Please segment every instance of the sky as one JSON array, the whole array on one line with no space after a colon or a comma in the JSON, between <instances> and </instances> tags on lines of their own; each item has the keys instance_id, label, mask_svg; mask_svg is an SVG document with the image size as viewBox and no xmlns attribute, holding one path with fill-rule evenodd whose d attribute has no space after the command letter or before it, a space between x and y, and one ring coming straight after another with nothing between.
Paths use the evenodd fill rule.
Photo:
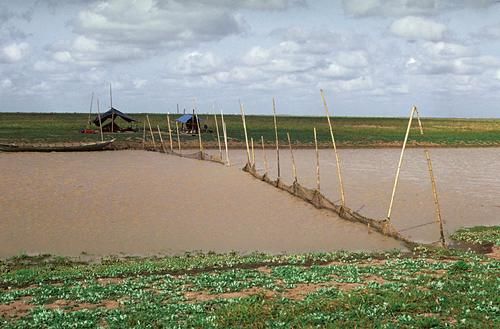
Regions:
<instances>
[{"instance_id":1,"label":"sky","mask_svg":"<svg viewBox=\"0 0 500 329\"><path fill-rule=\"evenodd\" d=\"M406 116L415 104L423 117L465 117L500 118L500 0L494 0L246 0L110 0L100 1L78 0L0 0L0 112L88 112L93 91L103 108L109 107L109 84L113 86L113 106L125 112L176 113L178 104L181 112L196 107L201 113L238 113L240 100L248 114L272 114L272 98L276 99L277 113L285 115L324 115L319 90L324 89L331 113L340 116Z\"/></svg>"}]
</instances>

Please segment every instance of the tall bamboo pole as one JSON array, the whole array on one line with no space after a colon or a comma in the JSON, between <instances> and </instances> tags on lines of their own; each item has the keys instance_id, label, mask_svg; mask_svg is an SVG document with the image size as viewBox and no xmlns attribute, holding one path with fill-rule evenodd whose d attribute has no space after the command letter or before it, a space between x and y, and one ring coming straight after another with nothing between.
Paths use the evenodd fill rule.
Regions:
<instances>
[{"instance_id":1,"label":"tall bamboo pole","mask_svg":"<svg viewBox=\"0 0 500 329\"><path fill-rule=\"evenodd\" d=\"M199 149L200 149L200 158L203 159L203 147L201 133L201 129L199 117L196 113L196 117L198 129Z\"/></svg>"},{"instance_id":2,"label":"tall bamboo pole","mask_svg":"<svg viewBox=\"0 0 500 329\"><path fill-rule=\"evenodd\" d=\"M345 197L342 176L341 171L340 162L337 150L331 122L328 108L325 96L324 95L324 91L320 88L320 93L322 98L326 114L327 119L329 126L330 133L333 146L335 155L337 168L337 173L339 181L339 186L341 197L341 201L343 208L345 205Z\"/></svg>"},{"instance_id":3,"label":"tall bamboo pole","mask_svg":"<svg viewBox=\"0 0 500 329\"><path fill-rule=\"evenodd\" d=\"M203 147L202 142L201 129L200 122L198 114L196 98L193 98L193 114L195 115L197 126L198 135L199 143L200 154L200 158L203 159Z\"/></svg>"},{"instance_id":4,"label":"tall bamboo pole","mask_svg":"<svg viewBox=\"0 0 500 329\"><path fill-rule=\"evenodd\" d=\"M252 160L252 164L250 165L255 166L255 158L254 143L253 137L251 137L251 150Z\"/></svg>"},{"instance_id":5,"label":"tall bamboo pole","mask_svg":"<svg viewBox=\"0 0 500 329\"><path fill-rule=\"evenodd\" d=\"M161 132L159 125L157 125L157 129L159 134L159 136L161 143L163 152L166 153L166 148L162 137Z\"/></svg>"},{"instance_id":6,"label":"tall bamboo pole","mask_svg":"<svg viewBox=\"0 0 500 329\"><path fill-rule=\"evenodd\" d=\"M228 151L228 143L227 134L227 130L223 114L222 109L221 112L221 119L223 131L225 145L226 161L226 165L230 167L230 163Z\"/></svg>"},{"instance_id":7,"label":"tall bamboo pole","mask_svg":"<svg viewBox=\"0 0 500 329\"><path fill-rule=\"evenodd\" d=\"M110 108L112 112L111 130L112 133L114 133L114 114L112 100L112 87L110 82Z\"/></svg>"},{"instance_id":8,"label":"tall bamboo pole","mask_svg":"<svg viewBox=\"0 0 500 329\"><path fill-rule=\"evenodd\" d=\"M319 155L317 139L317 134L316 127L313 128L314 136L315 147L316 157L316 174L317 186L317 190L320 191L320 168Z\"/></svg>"},{"instance_id":9,"label":"tall bamboo pole","mask_svg":"<svg viewBox=\"0 0 500 329\"><path fill-rule=\"evenodd\" d=\"M248 139L246 123L244 109L242 104L240 100L240 108L243 124L244 131L246 144L247 156L247 162L250 166L251 163L249 143Z\"/></svg>"},{"instance_id":10,"label":"tall bamboo pole","mask_svg":"<svg viewBox=\"0 0 500 329\"><path fill-rule=\"evenodd\" d=\"M399 160L395 178L392 193L389 207L387 216L387 220L390 220L396 189L398 184L400 171L407 142L415 110L416 108L417 107L413 106L410 112L410 115L406 132Z\"/></svg>"},{"instance_id":11,"label":"tall bamboo pole","mask_svg":"<svg viewBox=\"0 0 500 329\"><path fill-rule=\"evenodd\" d=\"M144 121L143 128L143 139L142 141L143 149L145 149L146 135L146 121Z\"/></svg>"},{"instance_id":12,"label":"tall bamboo pole","mask_svg":"<svg viewBox=\"0 0 500 329\"><path fill-rule=\"evenodd\" d=\"M294 178L294 182L297 182L297 173L294 156L289 133L287 131L287 137L289 145L290 153L291 153L292 165L292 173Z\"/></svg>"},{"instance_id":13,"label":"tall bamboo pole","mask_svg":"<svg viewBox=\"0 0 500 329\"><path fill-rule=\"evenodd\" d=\"M436 221L439 226L441 246L445 248L446 244L444 232L443 223L441 215L440 205L437 190L437 186L434 175L432 163L429 151L425 147L424 152L427 162L429 175L430 175L433 197L435 208ZM421 135L425 134L424 133L418 109L415 106L415 113L417 116L418 123Z\"/></svg>"},{"instance_id":14,"label":"tall bamboo pole","mask_svg":"<svg viewBox=\"0 0 500 329\"><path fill-rule=\"evenodd\" d=\"M180 139L179 128L177 120L175 123L176 125L177 140L179 153L181 153L181 144Z\"/></svg>"},{"instance_id":15,"label":"tall bamboo pole","mask_svg":"<svg viewBox=\"0 0 500 329\"><path fill-rule=\"evenodd\" d=\"M104 141L103 136L102 123L101 119L100 110L99 100L97 97L97 108L99 123L101 139L101 141Z\"/></svg>"},{"instance_id":16,"label":"tall bamboo pole","mask_svg":"<svg viewBox=\"0 0 500 329\"><path fill-rule=\"evenodd\" d=\"M219 155L222 162L223 157L222 156L222 150L220 138L220 133L218 124L217 115L218 114L214 114L214 118L216 127L217 137L219 151Z\"/></svg>"},{"instance_id":17,"label":"tall bamboo pole","mask_svg":"<svg viewBox=\"0 0 500 329\"><path fill-rule=\"evenodd\" d=\"M265 174L267 174L269 169L268 168L268 163L266 154L265 150L264 139L262 135L261 137L262 149L264 162Z\"/></svg>"},{"instance_id":18,"label":"tall bamboo pole","mask_svg":"<svg viewBox=\"0 0 500 329\"><path fill-rule=\"evenodd\" d=\"M275 103L275 99L273 97L273 117L274 121L275 137L276 144L277 162L277 179L279 180L281 176L280 171L280 162L279 143L277 126L276 107Z\"/></svg>"},{"instance_id":19,"label":"tall bamboo pole","mask_svg":"<svg viewBox=\"0 0 500 329\"><path fill-rule=\"evenodd\" d=\"M156 145L154 136L151 125L149 118L149 117L150 116L146 115L147 120L151 135L153 143L153 146L156 151Z\"/></svg>"},{"instance_id":20,"label":"tall bamboo pole","mask_svg":"<svg viewBox=\"0 0 500 329\"><path fill-rule=\"evenodd\" d=\"M173 151L173 147L172 132L170 123L169 114L168 112L167 115L167 123L169 136L170 150L172 153Z\"/></svg>"},{"instance_id":21,"label":"tall bamboo pole","mask_svg":"<svg viewBox=\"0 0 500 329\"><path fill-rule=\"evenodd\" d=\"M89 116L88 115L87 129L90 129L91 127L91 116L93 104L94 94L94 92L92 92L90 105Z\"/></svg>"}]
</instances>

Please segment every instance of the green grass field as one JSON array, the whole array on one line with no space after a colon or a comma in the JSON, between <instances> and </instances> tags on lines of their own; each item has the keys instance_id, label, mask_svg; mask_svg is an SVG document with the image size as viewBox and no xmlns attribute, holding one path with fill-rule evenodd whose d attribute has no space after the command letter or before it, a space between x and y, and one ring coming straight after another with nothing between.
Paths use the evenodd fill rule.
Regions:
<instances>
[{"instance_id":1,"label":"green grass field","mask_svg":"<svg viewBox=\"0 0 500 329\"><path fill-rule=\"evenodd\" d=\"M416 248L413 252L359 253L338 252L334 253L274 256L261 254L242 255L230 254L193 254L184 256L141 259L126 259L108 258L94 264L76 263L65 258L45 256L33 257L21 256L0 262L0 327L5 328L157 328L377 328L492 328L500 326L500 299L498 292L500 281L500 261L470 252Z\"/></svg>"},{"instance_id":2,"label":"green grass field","mask_svg":"<svg viewBox=\"0 0 500 329\"><path fill-rule=\"evenodd\" d=\"M99 139L99 135L86 135L79 133L80 129L85 128L88 114L73 114L9 113L0 113L0 142L48 142L91 141ZM423 119L425 135L420 136L415 120L409 143L411 145L460 146L500 146L500 119ZM370 118L334 117L333 121L335 137L340 146L353 147L393 146L402 144L407 124L407 118ZM290 133L293 143L300 146L313 146L313 127L317 127L319 141L322 146L328 146L330 138L326 117L305 117L283 116L278 118L279 138L283 144L286 140L286 131ZM262 135L267 143L274 143L274 129L272 116L247 116L248 135L258 141ZM236 115L225 115L229 138L233 146L242 146L244 139L241 117ZM142 142L142 129L146 114L130 114L142 122L137 125L141 131L134 133L124 133L106 134L116 138L118 142ZM213 133L203 135L203 139L207 146L213 146L216 139L214 117L206 115L201 115ZM166 114L149 114L154 131L158 124L166 135ZM183 136L183 140L197 140L196 136ZM124 122L116 121L119 125ZM172 119L179 116L172 115Z\"/></svg>"}]
</instances>

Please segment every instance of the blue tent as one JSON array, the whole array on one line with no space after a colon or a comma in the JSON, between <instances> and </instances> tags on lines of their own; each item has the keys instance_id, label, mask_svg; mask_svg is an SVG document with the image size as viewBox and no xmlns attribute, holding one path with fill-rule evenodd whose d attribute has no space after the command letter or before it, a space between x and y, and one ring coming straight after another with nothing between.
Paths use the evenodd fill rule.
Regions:
<instances>
[{"instance_id":1,"label":"blue tent","mask_svg":"<svg viewBox=\"0 0 500 329\"><path fill-rule=\"evenodd\" d=\"M176 121L184 124L192 120L194 116L191 114L185 114L183 115L177 119L176 120ZM203 121L203 119L199 117L198 118L199 121Z\"/></svg>"}]
</instances>

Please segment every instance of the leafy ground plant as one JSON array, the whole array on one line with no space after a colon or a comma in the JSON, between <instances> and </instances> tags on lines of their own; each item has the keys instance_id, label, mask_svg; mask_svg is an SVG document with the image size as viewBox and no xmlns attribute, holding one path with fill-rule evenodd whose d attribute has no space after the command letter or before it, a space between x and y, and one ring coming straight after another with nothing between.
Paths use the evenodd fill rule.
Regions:
<instances>
[{"instance_id":1,"label":"leafy ground plant","mask_svg":"<svg viewBox=\"0 0 500 329\"><path fill-rule=\"evenodd\" d=\"M442 327L479 328L500 326L500 301L498 296L500 261L470 252L417 248L413 252L361 253L338 252L317 254L285 255L190 254L185 256L142 259L113 259L91 264L74 263L59 258L30 261L25 256L3 261L0 265L0 328L93 328L98 327L121 328L193 328L264 328L317 327L438 328Z\"/></svg>"},{"instance_id":2,"label":"leafy ground plant","mask_svg":"<svg viewBox=\"0 0 500 329\"><path fill-rule=\"evenodd\" d=\"M475 227L459 229L450 237L455 240L472 244L492 244L496 246L500 246L500 226L479 226Z\"/></svg>"}]
</instances>

